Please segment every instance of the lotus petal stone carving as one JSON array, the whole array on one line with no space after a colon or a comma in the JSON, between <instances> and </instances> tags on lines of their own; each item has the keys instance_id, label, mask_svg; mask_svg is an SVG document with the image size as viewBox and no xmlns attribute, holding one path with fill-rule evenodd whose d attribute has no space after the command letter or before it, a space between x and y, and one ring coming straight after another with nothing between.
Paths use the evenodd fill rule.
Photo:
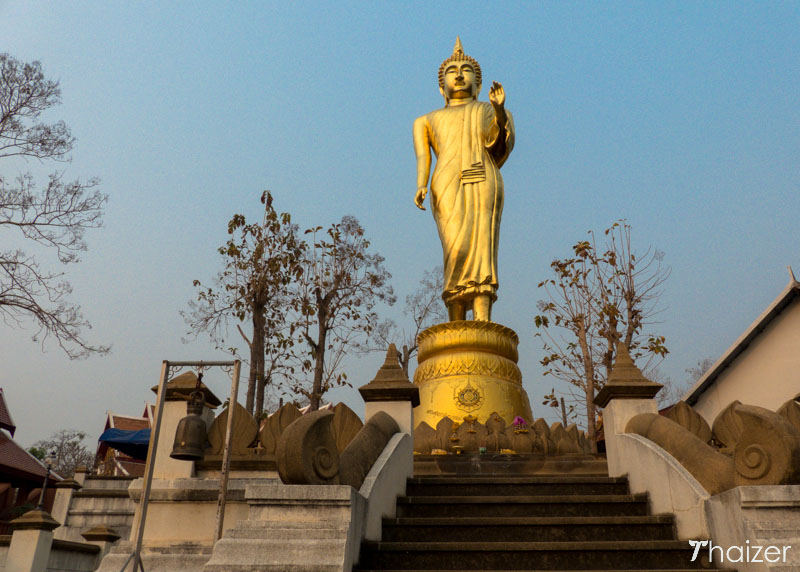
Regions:
<instances>
[{"instance_id":1,"label":"lotus petal stone carving","mask_svg":"<svg viewBox=\"0 0 800 572\"><path fill-rule=\"evenodd\" d=\"M550 437L555 447L556 454L560 455L564 455L577 453L577 442L574 446L566 430L560 422L556 422L551 425L550 430Z\"/></svg>"},{"instance_id":2,"label":"lotus petal stone carving","mask_svg":"<svg viewBox=\"0 0 800 572\"><path fill-rule=\"evenodd\" d=\"M414 449L417 453L424 454L430 454L432 449L441 448L438 443L437 432L425 422L421 422L414 431L413 440L414 438Z\"/></svg>"},{"instance_id":3,"label":"lotus petal stone carving","mask_svg":"<svg viewBox=\"0 0 800 572\"><path fill-rule=\"evenodd\" d=\"M697 436L703 441L707 443L710 441L712 436L711 429L705 419L688 404L683 401L678 401L665 416L671 419Z\"/></svg>"},{"instance_id":4,"label":"lotus petal stone carving","mask_svg":"<svg viewBox=\"0 0 800 572\"><path fill-rule=\"evenodd\" d=\"M489 452L499 452L503 449L508 449L512 447L509 440L505 434L506 424L505 420L494 411L489 417L485 423L487 434L482 444Z\"/></svg>"},{"instance_id":5,"label":"lotus petal stone carving","mask_svg":"<svg viewBox=\"0 0 800 572\"><path fill-rule=\"evenodd\" d=\"M800 431L800 395L784 403L776 412L783 417L797 429Z\"/></svg>"},{"instance_id":6,"label":"lotus petal stone carving","mask_svg":"<svg viewBox=\"0 0 800 572\"><path fill-rule=\"evenodd\" d=\"M743 431L742 423L735 411L735 407L742 404L737 400L734 401L719 413L713 423L713 436L723 447L722 451L731 455Z\"/></svg>"},{"instance_id":7,"label":"lotus petal stone carving","mask_svg":"<svg viewBox=\"0 0 800 572\"><path fill-rule=\"evenodd\" d=\"M334 408L334 418L332 424L332 429L336 440L337 448L341 454L342 452L364 425L359 416L343 403L339 403Z\"/></svg>"},{"instance_id":8,"label":"lotus petal stone carving","mask_svg":"<svg viewBox=\"0 0 800 572\"><path fill-rule=\"evenodd\" d=\"M530 429L523 431L515 430L513 426L506 428L505 434L511 449L518 453L530 453L534 452L536 435L534 431Z\"/></svg>"},{"instance_id":9,"label":"lotus petal stone carving","mask_svg":"<svg viewBox=\"0 0 800 572\"><path fill-rule=\"evenodd\" d=\"M529 425L509 425L496 411L487 420L485 424L470 416L464 417L463 422L454 421L448 417L441 418L435 430L423 421L414 430L414 451L418 454L431 454L434 449L452 453L457 446L460 452L477 453L480 448L486 448L486 452L497 453L504 449L510 449L518 453L534 453L548 455L560 455L591 454L591 444L588 440L585 433L572 423L565 429L559 421L550 426L542 419L538 419Z\"/></svg>"},{"instance_id":10,"label":"lotus petal stone carving","mask_svg":"<svg viewBox=\"0 0 800 572\"><path fill-rule=\"evenodd\" d=\"M243 455L254 441L258 433L258 424L252 415L242 406L237 402L234 407L233 425L231 432L231 455ZM222 454L223 450L229 409L225 408L213 421L208 432L208 440L210 444L210 448L208 452L212 455Z\"/></svg>"},{"instance_id":11,"label":"lotus petal stone carving","mask_svg":"<svg viewBox=\"0 0 800 572\"><path fill-rule=\"evenodd\" d=\"M453 444L457 444L457 441L451 441L452 436L457 438L453 430L454 421L448 417L444 417L438 422L436 429L438 448L452 453L452 448Z\"/></svg>"},{"instance_id":12,"label":"lotus petal stone carving","mask_svg":"<svg viewBox=\"0 0 800 572\"><path fill-rule=\"evenodd\" d=\"M292 403L287 403L273 413L265 420L259 433L259 439L261 446L265 449L264 454L269 455L274 454L276 449L277 443L284 430L293 422L302 416L298 408Z\"/></svg>"},{"instance_id":13,"label":"lotus petal stone carving","mask_svg":"<svg viewBox=\"0 0 800 572\"><path fill-rule=\"evenodd\" d=\"M457 429L455 434L458 439L458 445L462 447L464 451L477 451L488 435L488 432L485 426L470 418L470 421L465 420Z\"/></svg>"}]
</instances>

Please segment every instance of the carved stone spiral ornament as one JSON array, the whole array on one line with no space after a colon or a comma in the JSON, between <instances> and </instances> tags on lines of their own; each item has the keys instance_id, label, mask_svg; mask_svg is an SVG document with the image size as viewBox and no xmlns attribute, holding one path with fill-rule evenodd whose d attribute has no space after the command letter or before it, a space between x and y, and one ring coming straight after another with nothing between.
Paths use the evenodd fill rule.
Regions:
<instances>
[{"instance_id":1,"label":"carved stone spiral ornament","mask_svg":"<svg viewBox=\"0 0 800 572\"><path fill-rule=\"evenodd\" d=\"M738 401L734 401L719 413L713 424L714 438L723 448L718 449L704 442L705 431L697 431L685 407L679 418L672 418L654 414L641 414L632 418L627 425L626 432L639 434L659 446L671 455L693 475L710 494L717 494L736 486L751 485L777 485L800 484L800 432L786 417L785 411L779 414L760 407L742 404Z\"/></svg>"},{"instance_id":2,"label":"carved stone spiral ornament","mask_svg":"<svg viewBox=\"0 0 800 572\"><path fill-rule=\"evenodd\" d=\"M280 478L284 483L301 484L338 484L339 464L339 454L331 427L334 415L332 411L315 411L302 416L287 427L279 439L276 450L276 461Z\"/></svg>"},{"instance_id":3,"label":"carved stone spiral ornament","mask_svg":"<svg viewBox=\"0 0 800 572\"><path fill-rule=\"evenodd\" d=\"M326 481L334 478L338 472L339 468L338 463L338 452L335 448L332 452L328 447L323 446L319 446L314 448L311 459L314 472L322 479Z\"/></svg>"},{"instance_id":4,"label":"carved stone spiral ornament","mask_svg":"<svg viewBox=\"0 0 800 572\"><path fill-rule=\"evenodd\" d=\"M375 413L360 429L340 454L337 447L337 427L333 423L335 415L330 411L315 411L304 415L289 425L280 437L276 452L276 461L280 478L284 484L343 484L359 488L370 470L392 436L400 430L395 420L384 412ZM346 427L339 427L338 431L348 431Z\"/></svg>"},{"instance_id":5,"label":"carved stone spiral ornament","mask_svg":"<svg viewBox=\"0 0 800 572\"><path fill-rule=\"evenodd\" d=\"M759 479L768 473L771 466L770 456L767 450L763 446L755 444L737 448L734 458L736 471L745 478L752 479Z\"/></svg>"},{"instance_id":6,"label":"carved stone spiral ornament","mask_svg":"<svg viewBox=\"0 0 800 572\"><path fill-rule=\"evenodd\" d=\"M761 407L738 404L733 409L743 430L735 447L734 460L736 473L735 478L735 485L789 484L800 484L800 432L782 416Z\"/></svg>"}]
</instances>

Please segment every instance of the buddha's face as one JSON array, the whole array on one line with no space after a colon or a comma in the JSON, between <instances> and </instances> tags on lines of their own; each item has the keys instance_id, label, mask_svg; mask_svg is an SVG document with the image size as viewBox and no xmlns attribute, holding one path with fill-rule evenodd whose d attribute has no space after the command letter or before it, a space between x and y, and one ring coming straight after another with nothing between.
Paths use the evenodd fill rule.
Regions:
<instances>
[{"instance_id":1,"label":"buddha's face","mask_svg":"<svg viewBox=\"0 0 800 572\"><path fill-rule=\"evenodd\" d=\"M475 71L471 63L464 61L455 61L448 64L444 71L443 89L444 95L447 100L458 99L471 99L475 97L477 91L477 87L475 81Z\"/></svg>"}]
</instances>

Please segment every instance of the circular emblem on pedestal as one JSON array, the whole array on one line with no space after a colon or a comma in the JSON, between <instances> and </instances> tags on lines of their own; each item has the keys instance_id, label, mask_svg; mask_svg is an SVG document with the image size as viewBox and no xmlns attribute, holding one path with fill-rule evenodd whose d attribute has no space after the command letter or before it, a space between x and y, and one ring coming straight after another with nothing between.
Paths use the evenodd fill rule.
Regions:
<instances>
[{"instance_id":1,"label":"circular emblem on pedestal","mask_svg":"<svg viewBox=\"0 0 800 572\"><path fill-rule=\"evenodd\" d=\"M467 383L467 385L456 390L456 397L455 401L457 406L461 409L469 411L479 408L484 400L480 390Z\"/></svg>"}]
</instances>

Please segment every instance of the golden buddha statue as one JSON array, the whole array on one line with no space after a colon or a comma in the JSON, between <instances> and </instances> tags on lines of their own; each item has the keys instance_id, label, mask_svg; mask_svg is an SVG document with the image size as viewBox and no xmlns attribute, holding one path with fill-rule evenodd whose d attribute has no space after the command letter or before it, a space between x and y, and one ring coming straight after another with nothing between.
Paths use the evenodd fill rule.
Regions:
<instances>
[{"instance_id":1,"label":"golden buddha statue","mask_svg":"<svg viewBox=\"0 0 800 572\"><path fill-rule=\"evenodd\" d=\"M488 103L476 100L481 87L481 70L477 61L464 53L459 38L452 53L439 68L439 84L446 106L416 119L413 130L417 167L417 190L414 203L422 210L430 176L431 207L444 252L444 291L442 297L447 307L450 321L427 329L419 335L418 365L413 378L420 391L420 405L415 408L415 425L424 422L434 428L444 416L459 421L469 416L484 422L495 412L509 423L517 415L531 422L531 410L517 363L518 336L510 329L491 321L491 307L498 287L497 264L499 229L503 206L503 181L499 171L513 148L514 130L511 114L505 109L505 93L501 84L493 81ZM436 164L431 178L431 149L436 156ZM466 315L471 309L473 320L467 322Z\"/></svg>"},{"instance_id":2,"label":"golden buddha statue","mask_svg":"<svg viewBox=\"0 0 800 572\"><path fill-rule=\"evenodd\" d=\"M417 190L414 203L423 211L431 165L431 148L437 159L431 182L431 206L444 252L444 286L443 299L447 307L450 320L465 320L467 311L472 309L474 321L491 321L491 304L496 300L499 229L503 206L503 181L499 171L513 148L514 130L511 114L505 110L505 93L501 84L494 81L489 91L489 103L476 100L481 88L481 70L477 61L464 53L458 37L452 54L439 68L439 86L446 105L419 118L414 122L413 134L417 165Z\"/></svg>"}]
</instances>

